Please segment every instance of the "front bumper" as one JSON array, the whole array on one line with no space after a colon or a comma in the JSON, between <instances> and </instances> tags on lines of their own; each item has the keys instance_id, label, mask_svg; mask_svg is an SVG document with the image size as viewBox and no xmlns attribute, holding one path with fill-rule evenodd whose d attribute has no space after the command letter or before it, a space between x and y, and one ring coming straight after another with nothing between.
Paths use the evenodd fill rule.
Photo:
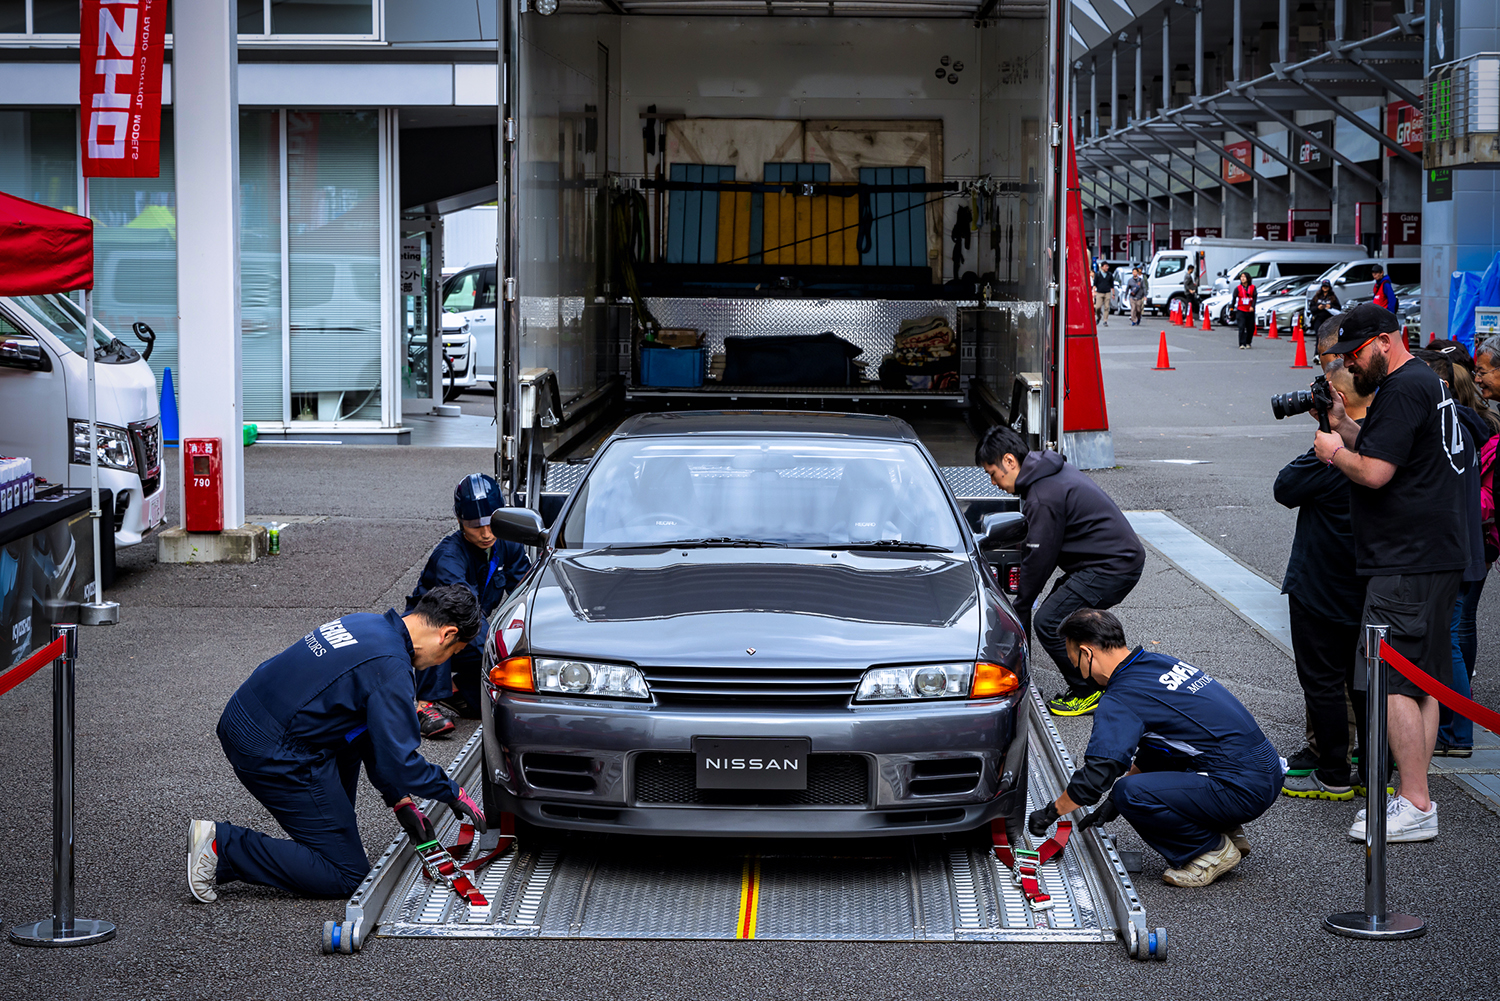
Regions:
<instances>
[{"instance_id":1,"label":"front bumper","mask_svg":"<svg viewBox=\"0 0 1500 1001\"><path fill-rule=\"evenodd\" d=\"M468 334L444 334L443 339L443 348L445 364L444 384L456 387L474 387L477 382L475 361L476 357L476 347L474 337Z\"/></svg>"},{"instance_id":2,"label":"front bumper","mask_svg":"<svg viewBox=\"0 0 1500 1001\"><path fill-rule=\"evenodd\" d=\"M586 831L685 836L853 837L965 831L1023 808L1027 741L1018 723L1020 693L989 701L801 711L683 709L503 693L483 699L486 777L503 808L538 826ZM736 792L707 802L680 770L689 766L694 736L810 738L809 790L819 761L844 769L863 768L862 795L803 805L757 801L757 794ZM663 802L656 778L650 795L643 795L645 775L659 776L666 761L679 771L674 802ZM961 775L959 780L932 779L947 772Z\"/></svg>"}]
</instances>

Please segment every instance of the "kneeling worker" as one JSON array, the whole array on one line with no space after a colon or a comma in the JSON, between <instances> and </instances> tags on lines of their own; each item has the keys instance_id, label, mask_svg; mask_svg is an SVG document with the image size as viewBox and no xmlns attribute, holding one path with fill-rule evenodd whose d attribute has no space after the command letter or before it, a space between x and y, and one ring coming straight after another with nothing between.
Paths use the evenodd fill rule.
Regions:
<instances>
[{"instance_id":1,"label":"kneeling worker","mask_svg":"<svg viewBox=\"0 0 1500 1001\"><path fill-rule=\"evenodd\" d=\"M1096 711L1084 762L1058 800L1032 813L1027 826L1039 838L1059 816L1109 796L1079 827L1123 816L1169 863L1163 881L1176 886L1205 886L1232 869L1250 849L1240 826L1262 815L1278 799L1283 775L1277 751L1242 704L1212 677L1176 658L1128 648L1120 621L1110 612L1089 608L1072 613L1061 625L1069 656L1082 674L1106 688Z\"/></svg>"},{"instance_id":2,"label":"kneeling worker","mask_svg":"<svg viewBox=\"0 0 1500 1001\"><path fill-rule=\"evenodd\" d=\"M410 614L350 614L326 623L256 669L231 698L219 722L218 736L237 777L279 822L290 841L226 823L194 819L189 825L187 860L189 888L200 903L217 899L217 884L241 880L320 898L348 897L370 869L356 824L354 798L361 764L414 841L432 840L432 826L410 797L435 798L483 831L487 825L480 807L437 766L418 754L420 739L414 707L415 673L444 662L476 635L481 622L473 592L461 585L430 590Z\"/></svg>"}]
</instances>

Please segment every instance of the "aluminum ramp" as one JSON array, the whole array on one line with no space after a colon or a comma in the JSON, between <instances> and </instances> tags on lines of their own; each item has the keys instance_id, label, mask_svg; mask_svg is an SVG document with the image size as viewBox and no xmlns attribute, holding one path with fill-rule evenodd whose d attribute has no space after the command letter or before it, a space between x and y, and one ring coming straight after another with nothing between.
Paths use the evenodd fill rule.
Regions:
<instances>
[{"instance_id":1,"label":"aluminum ramp","mask_svg":"<svg viewBox=\"0 0 1500 1001\"><path fill-rule=\"evenodd\" d=\"M1110 835L1092 829L1075 833L1063 854L1040 869L1039 882L1055 903L1052 909L1034 913L985 838L977 835L783 843L773 840L673 839L658 853L642 838L622 852L620 839L586 837L539 851L509 851L478 871L473 880L490 904L474 908L443 885L427 881L404 833L395 838L347 904L344 922L326 922L323 935L325 952L356 952L372 935L393 938L732 939L883 941L1121 942L1131 957L1166 958L1166 931L1147 929L1143 907ZM1074 771L1071 759L1033 686L1025 700L1030 756L1028 811L1054 798ZM455 780L472 787L479 783L480 739L476 731L448 769ZM457 841L457 820L427 802L444 844ZM475 842L474 858L495 845L497 834Z\"/></svg>"}]
</instances>

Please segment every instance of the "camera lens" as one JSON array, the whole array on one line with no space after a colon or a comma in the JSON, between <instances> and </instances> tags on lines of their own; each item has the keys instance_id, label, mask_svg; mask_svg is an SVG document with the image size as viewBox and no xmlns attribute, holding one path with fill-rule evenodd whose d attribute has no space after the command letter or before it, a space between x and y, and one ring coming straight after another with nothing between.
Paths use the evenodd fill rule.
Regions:
<instances>
[{"instance_id":1,"label":"camera lens","mask_svg":"<svg viewBox=\"0 0 1500 1001\"><path fill-rule=\"evenodd\" d=\"M1308 412L1314 406L1312 392L1305 390L1300 390L1272 396L1271 401L1271 409L1274 417L1279 421L1288 417Z\"/></svg>"}]
</instances>

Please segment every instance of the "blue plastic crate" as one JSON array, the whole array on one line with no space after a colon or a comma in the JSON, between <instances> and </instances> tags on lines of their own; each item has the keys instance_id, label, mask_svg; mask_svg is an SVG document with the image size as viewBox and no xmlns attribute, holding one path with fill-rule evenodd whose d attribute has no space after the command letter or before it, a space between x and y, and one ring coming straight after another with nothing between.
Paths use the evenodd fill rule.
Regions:
<instances>
[{"instance_id":1,"label":"blue plastic crate","mask_svg":"<svg viewBox=\"0 0 1500 1001\"><path fill-rule=\"evenodd\" d=\"M704 385L705 355L703 348L677 348L643 347L640 351L640 385L647 387L668 388L695 388Z\"/></svg>"}]
</instances>

